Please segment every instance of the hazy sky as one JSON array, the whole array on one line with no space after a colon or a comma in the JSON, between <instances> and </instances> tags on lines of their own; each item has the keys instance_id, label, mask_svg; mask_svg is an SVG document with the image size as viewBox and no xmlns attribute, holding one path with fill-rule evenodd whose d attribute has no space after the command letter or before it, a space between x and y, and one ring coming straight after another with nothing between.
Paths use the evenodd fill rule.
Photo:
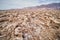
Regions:
<instances>
[{"instance_id":1,"label":"hazy sky","mask_svg":"<svg viewBox=\"0 0 60 40\"><path fill-rule=\"evenodd\" d=\"M45 4L52 3L56 3L60 2L60 0L0 0L0 10L6 9L10 9L21 8L27 7L40 5Z\"/></svg>"}]
</instances>

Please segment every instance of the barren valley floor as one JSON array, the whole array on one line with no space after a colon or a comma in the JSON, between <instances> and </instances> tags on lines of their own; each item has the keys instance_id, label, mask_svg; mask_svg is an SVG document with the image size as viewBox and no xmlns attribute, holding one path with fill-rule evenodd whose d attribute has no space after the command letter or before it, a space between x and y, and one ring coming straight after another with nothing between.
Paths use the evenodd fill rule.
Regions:
<instances>
[{"instance_id":1,"label":"barren valley floor","mask_svg":"<svg viewBox=\"0 0 60 40\"><path fill-rule=\"evenodd\" d=\"M1 11L0 9L0 40L60 40L60 10L44 9L34 9L36 10L32 9L34 10L29 9L17 10L19 9L16 10L3 10Z\"/></svg>"}]
</instances>

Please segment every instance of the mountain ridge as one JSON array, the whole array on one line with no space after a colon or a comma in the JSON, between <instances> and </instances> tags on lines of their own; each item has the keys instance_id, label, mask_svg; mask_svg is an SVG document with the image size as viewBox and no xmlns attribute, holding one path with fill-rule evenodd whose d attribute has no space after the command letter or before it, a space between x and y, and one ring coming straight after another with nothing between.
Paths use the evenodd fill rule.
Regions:
<instances>
[{"instance_id":1,"label":"mountain ridge","mask_svg":"<svg viewBox=\"0 0 60 40\"><path fill-rule=\"evenodd\" d=\"M42 5L29 7L25 7L21 9L15 8L17 9L6 9L9 10L18 10L29 9L37 9L41 8L52 9L56 9L60 10L60 3L52 3L48 4L42 4ZM0 9L0 11L1 11L1 10Z\"/></svg>"},{"instance_id":2,"label":"mountain ridge","mask_svg":"<svg viewBox=\"0 0 60 40\"><path fill-rule=\"evenodd\" d=\"M60 10L60 3L52 3L48 4L44 4L39 6L29 7L25 8L28 9L36 9L37 7L37 9L41 8L52 9L56 9Z\"/></svg>"}]
</instances>

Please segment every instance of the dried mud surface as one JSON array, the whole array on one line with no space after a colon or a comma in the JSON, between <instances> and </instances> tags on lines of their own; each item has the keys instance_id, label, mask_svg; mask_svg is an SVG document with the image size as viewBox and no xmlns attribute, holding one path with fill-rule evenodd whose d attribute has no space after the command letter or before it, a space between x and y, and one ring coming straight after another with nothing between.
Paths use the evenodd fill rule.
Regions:
<instances>
[{"instance_id":1,"label":"dried mud surface","mask_svg":"<svg viewBox=\"0 0 60 40\"><path fill-rule=\"evenodd\" d=\"M38 10L13 10L15 11L12 10L0 11L0 40L60 40L60 10L53 10L47 9L49 10L45 9L42 9Z\"/></svg>"}]
</instances>

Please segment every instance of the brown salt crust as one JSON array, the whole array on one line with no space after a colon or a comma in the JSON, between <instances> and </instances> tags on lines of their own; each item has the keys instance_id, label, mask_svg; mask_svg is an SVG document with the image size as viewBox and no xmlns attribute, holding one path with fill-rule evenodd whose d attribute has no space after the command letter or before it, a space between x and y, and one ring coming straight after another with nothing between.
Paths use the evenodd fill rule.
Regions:
<instances>
[{"instance_id":1,"label":"brown salt crust","mask_svg":"<svg viewBox=\"0 0 60 40\"><path fill-rule=\"evenodd\" d=\"M60 10L44 9L37 9L35 10L18 10L20 11L16 10L11 10L13 11L9 10L11 11L0 11L0 40L60 40Z\"/></svg>"}]
</instances>

